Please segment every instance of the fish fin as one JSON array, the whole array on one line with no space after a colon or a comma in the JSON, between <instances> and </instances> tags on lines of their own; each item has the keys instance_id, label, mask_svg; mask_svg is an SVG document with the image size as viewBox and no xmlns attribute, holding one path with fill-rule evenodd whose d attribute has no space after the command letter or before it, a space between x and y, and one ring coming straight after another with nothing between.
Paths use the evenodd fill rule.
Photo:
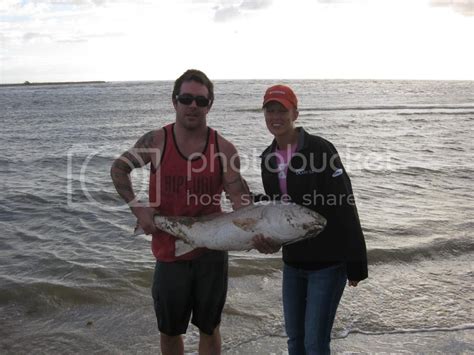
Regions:
<instances>
[{"instance_id":1,"label":"fish fin","mask_svg":"<svg viewBox=\"0 0 474 355\"><path fill-rule=\"evenodd\" d=\"M175 256L180 256L190 252L196 249L195 247L179 239L175 241Z\"/></svg>"},{"instance_id":2,"label":"fish fin","mask_svg":"<svg viewBox=\"0 0 474 355\"><path fill-rule=\"evenodd\" d=\"M257 219L253 218L237 218L232 220L232 223L239 228L247 232L252 232L258 221Z\"/></svg>"},{"instance_id":3,"label":"fish fin","mask_svg":"<svg viewBox=\"0 0 474 355\"><path fill-rule=\"evenodd\" d=\"M144 230L142 229L138 223L138 220L134 229L134 231L132 235L133 236L137 236L143 234L144 234Z\"/></svg>"}]
</instances>

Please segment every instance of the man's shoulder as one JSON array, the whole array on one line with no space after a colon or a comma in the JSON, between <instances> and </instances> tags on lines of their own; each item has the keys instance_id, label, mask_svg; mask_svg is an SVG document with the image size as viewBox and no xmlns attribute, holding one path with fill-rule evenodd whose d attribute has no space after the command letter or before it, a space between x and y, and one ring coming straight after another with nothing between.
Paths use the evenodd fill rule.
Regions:
<instances>
[{"instance_id":1,"label":"man's shoulder","mask_svg":"<svg viewBox=\"0 0 474 355\"><path fill-rule=\"evenodd\" d=\"M232 143L215 130L216 136L217 144L219 148L219 151L225 154L226 155L231 154L235 154L238 152L237 151L233 143Z\"/></svg>"},{"instance_id":2,"label":"man's shoulder","mask_svg":"<svg viewBox=\"0 0 474 355\"><path fill-rule=\"evenodd\" d=\"M166 133L164 129L162 128L158 128L160 129L154 129L149 131L140 137L136 144L135 145L136 148L159 148L163 147L165 141L167 137L166 138Z\"/></svg>"},{"instance_id":3,"label":"man's shoulder","mask_svg":"<svg viewBox=\"0 0 474 355\"><path fill-rule=\"evenodd\" d=\"M164 127L161 128L155 129L154 129L148 132L149 135L154 138L155 143L156 143L166 138L168 134Z\"/></svg>"}]
</instances>

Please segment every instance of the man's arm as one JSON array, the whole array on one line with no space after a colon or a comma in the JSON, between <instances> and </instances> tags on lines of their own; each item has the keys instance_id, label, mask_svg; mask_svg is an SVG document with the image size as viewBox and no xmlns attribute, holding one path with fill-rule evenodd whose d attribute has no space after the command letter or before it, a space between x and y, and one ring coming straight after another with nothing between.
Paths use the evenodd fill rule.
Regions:
<instances>
[{"instance_id":1,"label":"man's arm","mask_svg":"<svg viewBox=\"0 0 474 355\"><path fill-rule=\"evenodd\" d=\"M237 150L234 145L219 135L218 140L220 149L223 156L221 160L223 165L223 183L225 192L227 193L232 204L233 209L235 210L252 203L249 189L247 184L240 174L240 159Z\"/></svg>"},{"instance_id":2,"label":"man's arm","mask_svg":"<svg viewBox=\"0 0 474 355\"><path fill-rule=\"evenodd\" d=\"M240 173L240 160L236 148L229 142L220 137L219 138L221 139L219 143L223 154L224 154L223 164L224 176L224 189L229 196L234 210L242 207L251 204L253 200L248 186L246 182L242 177ZM260 234L254 236L253 241L254 246L259 252L268 254L277 252L280 248L280 245L273 243L271 238L267 238Z\"/></svg>"},{"instance_id":3,"label":"man's arm","mask_svg":"<svg viewBox=\"0 0 474 355\"><path fill-rule=\"evenodd\" d=\"M134 192L130 174L133 169L142 167L151 162L156 166L159 164L160 152L163 147L163 135L162 131L150 131L139 139L133 147L124 153L113 162L110 172L113 183L118 193L129 206L133 214L137 217L139 225L142 227L146 234L154 233L157 230L153 222L153 215L155 212L154 208L148 207L136 200L136 196Z\"/></svg>"}]
</instances>

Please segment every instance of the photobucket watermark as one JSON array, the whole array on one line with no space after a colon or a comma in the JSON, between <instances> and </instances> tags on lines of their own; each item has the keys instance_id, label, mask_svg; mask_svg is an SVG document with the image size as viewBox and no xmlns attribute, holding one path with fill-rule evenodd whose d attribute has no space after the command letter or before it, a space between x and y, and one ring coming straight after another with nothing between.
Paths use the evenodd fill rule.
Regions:
<instances>
[{"instance_id":1,"label":"photobucket watermark","mask_svg":"<svg viewBox=\"0 0 474 355\"><path fill-rule=\"evenodd\" d=\"M341 162L344 161L348 171L391 171L392 154L388 151L384 152L354 152L348 149L342 154L336 153L332 154L325 152L320 153L312 152L295 152L292 157L288 165L289 170L296 173L303 171L310 171L313 173L320 173L329 170L333 172L337 170L341 167ZM214 173L218 169L222 168L224 172L230 169L236 171L240 170L243 176L247 173L252 173L261 169L262 165L268 172L277 173L279 170L277 162L280 152L271 152L263 157L258 150L254 148L241 153L228 156L221 152L212 153L210 157L202 153L195 153L190 156L186 171L188 179L192 178L193 174L198 174L206 170Z\"/></svg>"},{"instance_id":2,"label":"photobucket watermark","mask_svg":"<svg viewBox=\"0 0 474 355\"><path fill-rule=\"evenodd\" d=\"M207 194L215 180L207 180L202 176L217 174L224 178L229 169L240 172L243 177L260 175L261 166L271 172L278 172L278 164L274 163L276 159L276 153L271 153L262 158L259 150L252 148L230 156L218 151L216 146L206 154L200 153L193 154L186 159L180 156L183 174L176 178L167 176L161 169L162 150L154 148L136 148L122 155L116 153L112 147L92 147L88 145L75 145L67 151L67 205L74 207L91 204L102 209L113 210L127 209L132 205L145 205L158 208L163 189L172 187L181 196L187 196L187 203L194 204L197 198L200 204L217 204L221 202L221 197ZM336 154L321 154L296 152L287 168L297 175L306 174L316 174L328 171L336 171L340 165L340 156ZM352 152L346 149L341 156L348 172L363 171L382 172L391 170L392 155L388 152ZM129 175L133 188L130 192L136 196L135 200L126 203L117 191L125 194L129 188L127 177ZM149 198L150 173L154 173L155 184L154 199ZM123 177L111 177L111 168L114 164L119 169L115 172ZM259 191L251 191L257 194L264 190L262 186ZM309 196L308 200L314 200L315 196ZM327 197L324 203L329 204ZM185 189L182 195L180 189Z\"/></svg>"},{"instance_id":3,"label":"photobucket watermark","mask_svg":"<svg viewBox=\"0 0 474 355\"><path fill-rule=\"evenodd\" d=\"M316 191L299 196L298 204L309 207L317 206L322 207L349 206L356 206L354 194L348 194L344 193L338 194L323 194ZM266 203L270 204L276 201L283 203L291 204L295 203L290 196L286 194L278 195L250 194L246 194L242 196L242 202L244 205L258 202L259 203ZM199 194L186 193L186 197L187 205L194 206L219 206L221 203L221 195Z\"/></svg>"}]
</instances>

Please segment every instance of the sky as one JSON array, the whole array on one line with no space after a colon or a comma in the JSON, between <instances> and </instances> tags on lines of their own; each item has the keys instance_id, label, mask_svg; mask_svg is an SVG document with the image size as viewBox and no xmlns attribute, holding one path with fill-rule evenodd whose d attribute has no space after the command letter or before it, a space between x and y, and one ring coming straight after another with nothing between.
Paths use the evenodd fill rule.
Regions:
<instances>
[{"instance_id":1,"label":"sky","mask_svg":"<svg viewBox=\"0 0 474 355\"><path fill-rule=\"evenodd\" d=\"M132 0L0 0L0 83L103 80L108 81L151 80L173 80L190 68L202 69L212 80L225 79L405 79L428 80L474 80L474 0Z\"/></svg>"}]
</instances>

